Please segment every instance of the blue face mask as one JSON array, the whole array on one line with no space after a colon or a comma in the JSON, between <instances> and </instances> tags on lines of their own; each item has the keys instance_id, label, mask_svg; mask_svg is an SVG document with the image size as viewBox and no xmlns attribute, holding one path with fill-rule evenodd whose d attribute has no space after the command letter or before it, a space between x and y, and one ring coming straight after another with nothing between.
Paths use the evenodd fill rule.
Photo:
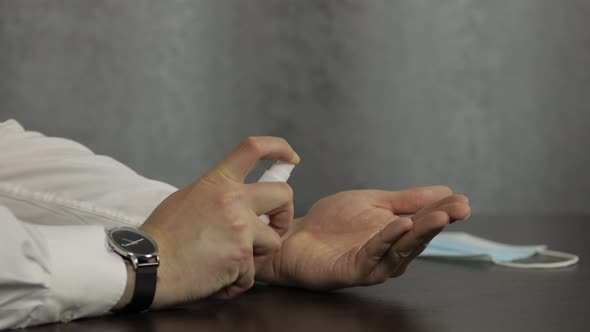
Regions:
<instances>
[{"instance_id":1,"label":"blue face mask","mask_svg":"<svg viewBox=\"0 0 590 332\"><path fill-rule=\"evenodd\" d=\"M519 268L558 268L572 265L577 263L579 259L576 255L548 250L545 245L523 246L517 246L504 244L488 240L462 232L443 232L438 235L431 241L426 249L420 256L423 257L435 257L448 259L477 260L490 261L498 265ZM562 260L548 263L522 263L514 261L529 258L537 254L542 255L562 258Z\"/></svg>"}]
</instances>

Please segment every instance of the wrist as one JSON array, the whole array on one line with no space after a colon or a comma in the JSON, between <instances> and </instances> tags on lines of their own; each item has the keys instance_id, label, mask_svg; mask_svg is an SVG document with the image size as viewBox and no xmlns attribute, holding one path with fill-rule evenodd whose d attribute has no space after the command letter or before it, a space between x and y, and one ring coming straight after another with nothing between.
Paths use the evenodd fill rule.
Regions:
<instances>
[{"instance_id":1,"label":"wrist","mask_svg":"<svg viewBox=\"0 0 590 332\"><path fill-rule=\"evenodd\" d=\"M170 250L167 239L166 234L158 231L158 229L154 227L150 227L150 223L145 223L139 228L144 232L153 238L158 245L158 255L160 258L160 265L158 269L158 274L156 290L152 304L150 308L153 309L159 309L173 305L178 303L178 295L175 291L178 287L179 280L171 275L171 267L174 255L169 255Z\"/></svg>"},{"instance_id":2,"label":"wrist","mask_svg":"<svg viewBox=\"0 0 590 332\"><path fill-rule=\"evenodd\" d=\"M157 285L159 260L157 243L150 235L136 228L128 227L117 227L106 230L108 244L113 251L119 255L125 264L126 280L124 289L119 299L115 305L111 310L123 313L136 313L144 311L148 309L152 306Z\"/></svg>"},{"instance_id":3,"label":"wrist","mask_svg":"<svg viewBox=\"0 0 590 332\"><path fill-rule=\"evenodd\" d=\"M283 286L293 286L293 283L289 281L290 279L285 272L285 264L288 264L288 257L284 253L285 243L293 234L297 232L300 227L298 222L304 218L301 217L293 220L293 224L286 234L285 233L281 239L281 246L279 249L263 268L256 271L256 280L270 285Z\"/></svg>"}]
</instances>

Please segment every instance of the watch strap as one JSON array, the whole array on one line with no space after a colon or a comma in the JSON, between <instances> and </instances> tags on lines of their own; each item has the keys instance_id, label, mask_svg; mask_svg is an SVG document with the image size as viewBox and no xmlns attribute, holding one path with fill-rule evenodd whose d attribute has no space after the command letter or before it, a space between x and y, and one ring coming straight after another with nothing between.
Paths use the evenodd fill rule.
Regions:
<instances>
[{"instance_id":1,"label":"watch strap","mask_svg":"<svg viewBox=\"0 0 590 332\"><path fill-rule=\"evenodd\" d=\"M147 266L138 266L135 272L135 287L132 299L129 304L123 308L118 312L127 313L134 313L146 310L151 306L155 295L157 280L157 265L149 265Z\"/></svg>"}]
</instances>

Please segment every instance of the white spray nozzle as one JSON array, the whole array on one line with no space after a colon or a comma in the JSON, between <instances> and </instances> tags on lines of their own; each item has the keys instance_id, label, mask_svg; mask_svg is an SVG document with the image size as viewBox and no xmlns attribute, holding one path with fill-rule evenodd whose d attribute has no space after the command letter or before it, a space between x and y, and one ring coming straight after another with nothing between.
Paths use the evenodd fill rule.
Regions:
<instances>
[{"instance_id":1,"label":"white spray nozzle","mask_svg":"<svg viewBox=\"0 0 590 332\"><path fill-rule=\"evenodd\" d=\"M276 161L268 170L267 169L258 181L259 182L287 182L293 169L296 165L280 161ZM268 215L264 214L258 217L266 224L269 224L270 222Z\"/></svg>"}]
</instances>

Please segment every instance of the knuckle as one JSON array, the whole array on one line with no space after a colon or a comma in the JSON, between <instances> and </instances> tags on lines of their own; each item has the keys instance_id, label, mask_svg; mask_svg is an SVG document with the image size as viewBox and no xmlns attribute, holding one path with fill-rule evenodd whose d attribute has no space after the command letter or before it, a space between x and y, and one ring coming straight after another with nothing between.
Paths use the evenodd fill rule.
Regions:
<instances>
[{"instance_id":1,"label":"knuckle","mask_svg":"<svg viewBox=\"0 0 590 332\"><path fill-rule=\"evenodd\" d=\"M245 291L251 289L254 285L255 283L255 279L253 277L249 277L245 283Z\"/></svg>"},{"instance_id":2,"label":"knuckle","mask_svg":"<svg viewBox=\"0 0 590 332\"><path fill-rule=\"evenodd\" d=\"M209 170L200 177L198 181L194 182L191 186L195 187L199 185L199 184L210 185L216 185L218 181L217 182L217 178L216 173L214 169L210 169L212 170Z\"/></svg>"},{"instance_id":3,"label":"knuckle","mask_svg":"<svg viewBox=\"0 0 590 332\"><path fill-rule=\"evenodd\" d=\"M258 153L259 155L261 150L260 143L260 138L255 136L250 136L245 138L241 144L242 148L246 149L246 150L258 155Z\"/></svg>"},{"instance_id":4,"label":"knuckle","mask_svg":"<svg viewBox=\"0 0 590 332\"><path fill-rule=\"evenodd\" d=\"M292 188L288 183L284 182L278 182L277 184L285 194L286 198L291 201L292 200L293 200L294 193Z\"/></svg>"},{"instance_id":5,"label":"knuckle","mask_svg":"<svg viewBox=\"0 0 590 332\"><path fill-rule=\"evenodd\" d=\"M442 184L441 189L445 191L450 195L454 192L453 191L448 185L443 185Z\"/></svg>"},{"instance_id":6,"label":"knuckle","mask_svg":"<svg viewBox=\"0 0 590 332\"><path fill-rule=\"evenodd\" d=\"M428 206L430 202L430 198L427 193L422 191L416 192L414 192L410 191L407 196L408 196L408 202L413 202L413 204L420 206Z\"/></svg>"},{"instance_id":7,"label":"knuckle","mask_svg":"<svg viewBox=\"0 0 590 332\"><path fill-rule=\"evenodd\" d=\"M227 284L232 284L238 279L240 270L238 264L230 259L226 261L231 263L225 266L225 271L227 278L226 280ZM234 257L230 257L228 258L232 258Z\"/></svg>"},{"instance_id":8,"label":"knuckle","mask_svg":"<svg viewBox=\"0 0 590 332\"><path fill-rule=\"evenodd\" d=\"M244 193L240 190L235 189L231 190L223 191L215 194L215 206L219 208L225 208L233 206L243 199Z\"/></svg>"},{"instance_id":9,"label":"knuckle","mask_svg":"<svg viewBox=\"0 0 590 332\"><path fill-rule=\"evenodd\" d=\"M232 220L230 224L231 230L234 234L240 234L244 233L247 229L248 227L248 223L242 219L240 218L235 218L237 219Z\"/></svg>"},{"instance_id":10,"label":"knuckle","mask_svg":"<svg viewBox=\"0 0 590 332\"><path fill-rule=\"evenodd\" d=\"M237 249L237 255L241 264L247 264L251 261L253 254L253 249L252 247L245 244L241 244Z\"/></svg>"},{"instance_id":11,"label":"knuckle","mask_svg":"<svg viewBox=\"0 0 590 332\"><path fill-rule=\"evenodd\" d=\"M241 246L236 246L234 250L233 249L229 255L228 260L232 262L231 266L233 267L238 266L238 267L242 267L248 264L248 263L251 259L252 255L252 249L245 245L239 245Z\"/></svg>"},{"instance_id":12,"label":"knuckle","mask_svg":"<svg viewBox=\"0 0 590 332\"><path fill-rule=\"evenodd\" d=\"M288 141L285 138L281 137L275 137L276 140L281 144L285 145L289 145Z\"/></svg>"}]
</instances>

